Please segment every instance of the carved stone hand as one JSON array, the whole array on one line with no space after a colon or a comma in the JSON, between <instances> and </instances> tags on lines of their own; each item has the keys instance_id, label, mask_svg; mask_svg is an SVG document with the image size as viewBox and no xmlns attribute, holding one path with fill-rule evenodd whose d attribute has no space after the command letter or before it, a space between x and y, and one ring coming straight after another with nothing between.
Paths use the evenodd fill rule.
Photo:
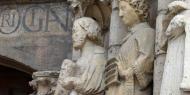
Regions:
<instances>
[{"instance_id":1,"label":"carved stone hand","mask_svg":"<svg viewBox=\"0 0 190 95\"><path fill-rule=\"evenodd\" d=\"M119 69L119 73L120 77L125 79L126 80L131 79L129 78L133 77L134 73L132 68L128 68L127 70L123 70Z\"/></svg>"}]
</instances>

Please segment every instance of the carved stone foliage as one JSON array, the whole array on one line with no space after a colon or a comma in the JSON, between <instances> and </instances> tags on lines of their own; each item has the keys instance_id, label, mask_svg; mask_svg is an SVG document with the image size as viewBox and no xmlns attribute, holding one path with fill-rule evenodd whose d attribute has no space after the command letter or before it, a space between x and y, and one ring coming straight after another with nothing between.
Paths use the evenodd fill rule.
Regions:
<instances>
[{"instance_id":1,"label":"carved stone foliage","mask_svg":"<svg viewBox=\"0 0 190 95\"><path fill-rule=\"evenodd\" d=\"M57 71L40 71L38 72L34 72L33 75L33 80L29 83L31 87L32 86L35 91L33 94L30 95L54 95L56 84L57 86L57 79L59 75L59 72Z\"/></svg>"},{"instance_id":2,"label":"carved stone foliage","mask_svg":"<svg viewBox=\"0 0 190 95\"><path fill-rule=\"evenodd\" d=\"M154 31L147 22L144 22L147 16L146 17L148 5L146 5L147 0L119 0L119 14L122 19L127 27L129 27L129 31L131 31L126 36L121 43L122 43L122 45L118 54L114 59L112 59L107 63L105 72L106 78L106 87L108 87L108 91L106 91L106 95L152 95L151 91L152 89L151 84L153 76L153 71L154 49L154 43L155 35ZM144 8L139 8L142 7Z\"/></svg>"},{"instance_id":3,"label":"carved stone foliage","mask_svg":"<svg viewBox=\"0 0 190 95\"><path fill-rule=\"evenodd\" d=\"M73 62L72 60L66 59L64 60L60 74L58 82L65 91L66 93L63 95L70 95L73 93L77 93L80 95L97 95L101 94L104 90L104 81L103 74L105 66L106 61L105 54L105 50L103 47L101 41L102 43L101 29L99 25L96 21L91 18L87 17L83 17L76 20L75 21L73 25L73 36L72 34L73 42L73 47L76 49L81 51L81 57L76 61L78 62Z\"/></svg>"}]
</instances>

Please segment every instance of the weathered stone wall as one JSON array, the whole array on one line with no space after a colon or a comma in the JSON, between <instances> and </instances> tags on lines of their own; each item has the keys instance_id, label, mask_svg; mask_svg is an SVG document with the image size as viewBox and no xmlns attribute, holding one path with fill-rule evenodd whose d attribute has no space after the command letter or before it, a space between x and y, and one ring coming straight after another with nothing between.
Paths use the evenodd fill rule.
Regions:
<instances>
[{"instance_id":1,"label":"weathered stone wall","mask_svg":"<svg viewBox=\"0 0 190 95\"><path fill-rule=\"evenodd\" d=\"M58 70L61 66L62 60L66 58L71 58L72 51L71 34L72 19L72 15L70 10L66 2L61 2L57 3L47 3L39 4L35 3L31 4L4 4L0 6L0 55L3 56L13 59L37 70Z\"/></svg>"}]
</instances>

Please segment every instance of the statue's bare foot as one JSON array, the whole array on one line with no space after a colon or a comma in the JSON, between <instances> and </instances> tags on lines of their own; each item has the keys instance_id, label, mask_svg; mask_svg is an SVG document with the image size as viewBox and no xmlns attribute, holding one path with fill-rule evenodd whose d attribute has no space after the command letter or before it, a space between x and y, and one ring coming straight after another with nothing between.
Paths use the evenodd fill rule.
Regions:
<instances>
[{"instance_id":1,"label":"statue's bare foot","mask_svg":"<svg viewBox=\"0 0 190 95\"><path fill-rule=\"evenodd\" d=\"M189 81L185 79L185 81L184 79L180 85L180 88L184 91L190 91L190 79Z\"/></svg>"}]
</instances>

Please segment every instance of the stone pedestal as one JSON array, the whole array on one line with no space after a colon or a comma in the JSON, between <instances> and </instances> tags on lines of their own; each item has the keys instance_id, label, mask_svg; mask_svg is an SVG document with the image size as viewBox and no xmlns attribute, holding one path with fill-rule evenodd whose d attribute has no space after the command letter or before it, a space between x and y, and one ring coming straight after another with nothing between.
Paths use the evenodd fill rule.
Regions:
<instances>
[{"instance_id":1,"label":"stone pedestal","mask_svg":"<svg viewBox=\"0 0 190 95\"><path fill-rule=\"evenodd\" d=\"M32 86L35 91L32 95L54 95L55 88L57 83L57 79L59 75L59 72L57 71L41 71L37 72L34 72L32 78L33 76L33 79L30 83L29 82L30 86Z\"/></svg>"}]
</instances>

